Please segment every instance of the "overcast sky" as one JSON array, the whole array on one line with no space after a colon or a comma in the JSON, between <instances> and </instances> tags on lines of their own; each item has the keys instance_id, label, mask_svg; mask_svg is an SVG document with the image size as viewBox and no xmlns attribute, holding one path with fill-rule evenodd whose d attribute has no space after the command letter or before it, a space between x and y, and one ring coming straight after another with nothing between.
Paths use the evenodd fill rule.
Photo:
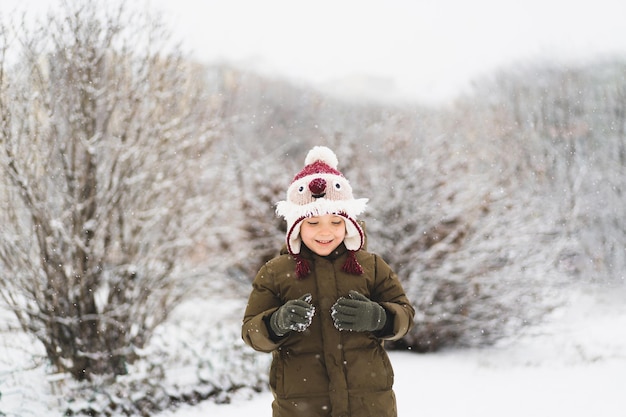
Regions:
<instances>
[{"instance_id":1,"label":"overcast sky","mask_svg":"<svg viewBox=\"0 0 626 417\"><path fill-rule=\"evenodd\" d=\"M138 0L146 2L154 9L163 10L174 31L199 58L207 62L227 61L253 69L321 85L336 81L357 80L372 77L391 94L404 95L424 100L438 100L451 96L471 80L500 66L546 58L567 59L594 58L608 53L626 56L626 0L318 0L310 1L288 0ZM56 4L55 0L0 0L3 10L9 3L33 8Z\"/></svg>"}]
</instances>

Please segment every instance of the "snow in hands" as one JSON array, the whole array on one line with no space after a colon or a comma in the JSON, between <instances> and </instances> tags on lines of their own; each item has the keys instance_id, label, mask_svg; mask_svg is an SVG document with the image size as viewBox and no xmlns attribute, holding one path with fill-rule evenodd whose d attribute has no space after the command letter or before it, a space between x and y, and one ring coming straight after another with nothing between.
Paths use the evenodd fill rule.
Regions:
<instances>
[{"instance_id":1,"label":"snow in hands","mask_svg":"<svg viewBox=\"0 0 626 417\"><path fill-rule=\"evenodd\" d=\"M292 330L299 332L303 332L311 325L315 312L315 307L310 304L312 300L312 294L307 294L301 299L310 305L305 309L304 314L305 321L301 322L293 323ZM296 313L295 309L292 309L291 312Z\"/></svg>"}]
</instances>

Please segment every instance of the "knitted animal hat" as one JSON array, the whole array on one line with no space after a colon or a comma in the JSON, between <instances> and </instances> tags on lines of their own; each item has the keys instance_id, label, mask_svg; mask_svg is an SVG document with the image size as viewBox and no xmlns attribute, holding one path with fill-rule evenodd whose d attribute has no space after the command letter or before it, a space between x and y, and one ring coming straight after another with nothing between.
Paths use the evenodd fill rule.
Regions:
<instances>
[{"instance_id":1,"label":"knitted animal hat","mask_svg":"<svg viewBox=\"0 0 626 417\"><path fill-rule=\"evenodd\" d=\"M354 199L351 186L341 172L337 170L338 162L337 158L333 151L326 147L316 146L311 149L306 156L304 169L297 174L288 188L286 199L277 203L276 213L285 218L287 225L286 243L289 252L297 261L296 272L298 278L304 278L310 271L310 267L305 259L299 255L301 247L300 227L303 220L309 217L330 214L340 215L345 218L346 232L344 243L349 252L349 256L343 268L346 272L359 275L363 272L354 255L364 245L364 232L356 220L356 216L364 211L368 198Z\"/></svg>"}]
</instances>

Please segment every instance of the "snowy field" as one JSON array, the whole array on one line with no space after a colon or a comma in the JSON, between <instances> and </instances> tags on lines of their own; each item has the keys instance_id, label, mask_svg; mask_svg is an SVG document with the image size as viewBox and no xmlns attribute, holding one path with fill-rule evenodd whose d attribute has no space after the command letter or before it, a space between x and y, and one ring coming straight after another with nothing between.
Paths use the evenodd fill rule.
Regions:
<instances>
[{"instance_id":1,"label":"snowy field","mask_svg":"<svg viewBox=\"0 0 626 417\"><path fill-rule=\"evenodd\" d=\"M626 289L598 288L575 294L567 306L556 311L550 321L518 338L488 349L463 350L424 355L401 352L390 352L396 375L395 387L400 417L423 416L538 417L569 416L623 417L626 410ZM0 344L0 392L0 416L13 417L40 416L61 416L60 402L50 388L56 386L44 363L20 354L20 343L5 339ZM183 406L173 411L162 412L156 417L271 417L271 396L269 392L257 393L245 388L235 394L229 404L218 404L208 400L195 406ZM204 300L201 308L184 308L178 315L179 320L202 311L206 314L206 305L213 305L210 316L228 315L243 308L244 300ZM177 370L177 377L184 379L197 373L197 369L183 367ZM258 354L261 362L269 357L263 354ZM197 323L187 323L190 329L197 327ZM23 352L31 351L32 347L23 347ZM11 371L17 368L25 370L17 373ZM7 355L14 356L9 362Z\"/></svg>"},{"instance_id":2,"label":"snowy field","mask_svg":"<svg viewBox=\"0 0 626 417\"><path fill-rule=\"evenodd\" d=\"M575 294L568 306L556 312L551 322L512 342L484 350L458 351L424 355L400 352L390 352L396 375L395 387L400 417L425 416L538 417L558 416L579 417L624 417L626 413L626 289L596 289L584 294ZM192 407L185 406L174 412L161 413L159 417L271 417L271 394L263 393L235 400L226 406L208 402Z\"/></svg>"}]
</instances>

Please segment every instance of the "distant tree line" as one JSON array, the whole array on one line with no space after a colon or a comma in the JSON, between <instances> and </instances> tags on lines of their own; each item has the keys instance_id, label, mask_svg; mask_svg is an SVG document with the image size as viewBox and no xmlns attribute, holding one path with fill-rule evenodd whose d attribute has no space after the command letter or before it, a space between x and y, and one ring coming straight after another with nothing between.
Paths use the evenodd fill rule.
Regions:
<instances>
[{"instance_id":1,"label":"distant tree line","mask_svg":"<svg viewBox=\"0 0 626 417\"><path fill-rule=\"evenodd\" d=\"M367 224L369 248L381 253L398 271L418 309L418 325L399 345L419 351L432 351L451 346L480 346L518 332L524 327L537 322L563 301L563 288L574 285L623 284L626 256L626 228L621 220L626 182L624 97L626 85L623 75L626 63L617 59L584 65L535 64L524 68L504 69L487 78L476 81L473 92L445 108L348 102L232 69L221 69L235 87L222 94L237 111L237 122L230 127L231 140L251 152L239 155L238 166L248 167L241 198L242 238L236 245L248 245L245 258L234 267L249 280L260 263L274 255L282 238L282 224L273 216L273 202L283 198L291 173L299 171L304 153L313 144L326 144L337 150L342 170L353 183L356 194L372 199L363 218Z\"/></svg>"}]
</instances>

